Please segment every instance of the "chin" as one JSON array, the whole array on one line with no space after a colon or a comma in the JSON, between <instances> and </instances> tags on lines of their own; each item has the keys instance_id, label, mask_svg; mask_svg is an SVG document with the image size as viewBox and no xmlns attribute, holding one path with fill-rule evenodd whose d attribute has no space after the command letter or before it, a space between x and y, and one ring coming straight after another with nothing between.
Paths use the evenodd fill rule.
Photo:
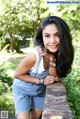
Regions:
<instances>
[{"instance_id":1,"label":"chin","mask_svg":"<svg viewBox=\"0 0 80 119\"><path fill-rule=\"evenodd\" d=\"M56 53L58 50L59 49L47 49L47 53L50 54Z\"/></svg>"},{"instance_id":2,"label":"chin","mask_svg":"<svg viewBox=\"0 0 80 119\"><path fill-rule=\"evenodd\" d=\"M52 53L56 53L58 51L49 51Z\"/></svg>"},{"instance_id":3,"label":"chin","mask_svg":"<svg viewBox=\"0 0 80 119\"><path fill-rule=\"evenodd\" d=\"M56 48L54 49L49 49L50 52L55 53L59 50Z\"/></svg>"}]
</instances>

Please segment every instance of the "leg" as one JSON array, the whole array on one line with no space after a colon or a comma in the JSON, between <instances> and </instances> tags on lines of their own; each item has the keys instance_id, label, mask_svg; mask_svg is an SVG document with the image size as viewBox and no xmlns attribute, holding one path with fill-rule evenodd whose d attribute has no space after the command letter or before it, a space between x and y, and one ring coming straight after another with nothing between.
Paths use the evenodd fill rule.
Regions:
<instances>
[{"instance_id":1,"label":"leg","mask_svg":"<svg viewBox=\"0 0 80 119\"><path fill-rule=\"evenodd\" d=\"M42 111L43 110L39 110L35 108L33 108L32 111L32 119L39 119L40 115L41 117Z\"/></svg>"},{"instance_id":2,"label":"leg","mask_svg":"<svg viewBox=\"0 0 80 119\"><path fill-rule=\"evenodd\" d=\"M34 96L32 99L32 108L33 106L32 111L32 119L39 119L40 115L41 116L43 109L44 102L45 96Z\"/></svg>"},{"instance_id":3,"label":"leg","mask_svg":"<svg viewBox=\"0 0 80 119\"><path fill-rule=\"evenodd\" d=\"M31 97L25 94L27 93L23 90L22 90L19 88L15 86L13 89L13 95L14 99L15 111L17 118L18 119L30 119L30 113L29 111L31 107L30 105L31 105L30 101L31 103L30 99L31 101Z\"/></svg>"},{"instance_id":4,"label":"leg","mask_svg":"<svg viewBox=\"0 0 80 119\"><path fill-rule=\"evenodd\" d=\"M30 113L28 112L21 112L17 114L17 119L30 119Z\"/></svg>"}]
</instances>

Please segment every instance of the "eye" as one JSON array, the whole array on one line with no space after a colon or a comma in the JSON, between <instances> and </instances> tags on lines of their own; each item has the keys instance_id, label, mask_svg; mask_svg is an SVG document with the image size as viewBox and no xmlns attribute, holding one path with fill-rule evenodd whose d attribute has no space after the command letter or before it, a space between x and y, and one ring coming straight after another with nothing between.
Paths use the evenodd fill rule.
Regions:
<instances>
[{"instance_id":1,"label":"eye","mask_svg":"<svg viewBox=\"0 0 80 119\"><path fill-rule=\"evenodd\" d=\"M60 37L60 34L58 33L56 33L55 36Z\"/></svg>"},{"instance_id":2,"label":"eye","mask_svg":"<svg viewBox=\"0 0 80 119\"><path fill-rule=\"evenodd\" d=\"M45 35L45 37L49 37L49 35Z\"/></svg>"}]
</instances>

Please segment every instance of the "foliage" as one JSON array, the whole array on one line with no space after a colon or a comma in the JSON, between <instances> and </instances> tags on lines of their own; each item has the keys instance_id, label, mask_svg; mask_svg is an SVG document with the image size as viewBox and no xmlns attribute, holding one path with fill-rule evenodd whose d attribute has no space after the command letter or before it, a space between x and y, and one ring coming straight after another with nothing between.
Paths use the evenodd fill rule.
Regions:
<instances>
[{"instance_id":1,"label":"foliage","mask_svg":"<svg viewBox=\"0 0 80 119\"><path fill-rule=\"evenodd\" d=\"M9 111L9 115L14 115L14 109L12 97L12 88L11 90L12 82L12 78L7 74L7 70L10 64L10 62L5 59L5 61L2 59L1 58L2 55L4 50L1 52L0 53L0 61L1 59L0 64L0 110L2 111L6 111L4 110Z\"/></svg>"},{"instance_id":2,"label":"foliage","mask_svg":"<svg viewBox=\"0 0 80 119\"><path fill-rule=\"evenodd\" d=\"M80 119L80 112L79 114L80 110L80 51L79 53L80 49L80 41L78 40L79 36L79 34L76 36L78 36L76 40L75 39L73 44L74 44L75 53L73 65L71 73L65 78L65 85L67 90L68 100L70 106L73 113L73 119Z\"/></svg>"},{"instance_id":3,"label":"foliage","mask_svg":"<svg viewBox=\"0 0 80 119\"><path fill-rule=\"evenodd\" d=\"M48 11L47 7L45 5L45 9L44 7L43 4L44 6L44 1L42 0L37 0L39 1L33 0L34 1L22 0L24 1L20 0L15 0L15 3L14 0L10 0L10 1L8 0L4 2L5 1L1 0L0 3L1 3L0 8L0 32L1 36L5 37L5 36L7 33L10 39L10 47L13 52L14 50L15 49L18 53L19 49L18 47L18 51L15 44L16 39L15 41L15 35L20 36L22 36L22 40L23 39L30 37L33 37L36 31L41 19L42 19L42 17L48 14L49 14Z\"/></svg>"},{"instance_id":4,"label":"foliage","mask_svg":"<svg viewBox=\"0 0 80 119\"><path fill-rule=\"evenodd\" d=\"M4 91L5 93L8 89L8 86L9 88L12 84L12 78L8 76L7 72L6 74L7 68L6 62L4 62L0 64L0 96Z\"/></svg>"},{"instance_id":5,"label":"foliage","mask_svg":"<svg viewBox=\"0 0 80 119\"><path fill-rule=\"evenodd\" d=\"M12 85L12 78L8 76L7 71L9 63L8 61L5 61L1 63L0 66L0 86L4 88L8 88L7 87Z\"/></svg>"},{"instance_id":6,"label":"foliage","mask_svg":"<svg viewBox=\"0 0 80 119\"><path fill-rule=\"evenodd\" d=\"M70 27L71 30L73 35L74 35L75 37L76 33L75 31L79 30L80 32L80 24L79 26L80 22L80 19L79 21L80 16L79 12L80 14L80 5L78 4L66 4L64 5L58 5L57 10L57 14L65 20Z\"/></svg>"},{"instance_id":7,"label":"foliage","mask_svg":"<svg viewBox=\"0 0 80 119\"><path fill-rule=\"evenodd\" d=\"M0 110L3 111L8 111L9 113L9 117L13 117L15 116L14 112L15 113L13 100L12 91L12 84L13 80L12 75L13 77L12 72L12 70L13 72L19 63L21 59L19 59L23 57L27 54L22 54L22 53L20 54L16 53L16 55L14 51L14 53L7 53L6 50L7 45L0 53ZM14 60L17 58L18 58L18 60Z\"/></svg>"},{"instance_id":8,"label":"foliage","mask_svg":"<svg viewBox=\"0 0 80 119\"><path fill-rule=\"evenodd\" d=\"M8 113L9 117L14 117L15 113L14 115L14 108L12 96L12 90L10 88L9 90L4 93L4 91L2 95L0 95L0 110L3 111L8 111L9 115Z\"/></svg>"},{"instance_id":9,"label":"foliage","mask_svg":"<svg viewBox=\"0 0 80 119\"><path fill-rule=\"evenodd\" d=\"M65 80L65 83L67 91L68 98L68 102L71 108L73 115L73 119L80 119L80 112L79 114L80 110L80 85L79 87L80 83L80 77L79 79L80 74L80 70L79 73L76 71L78 69L73 69L71 74L69 75L68 76Z\"/></svg>"}]
</instances>

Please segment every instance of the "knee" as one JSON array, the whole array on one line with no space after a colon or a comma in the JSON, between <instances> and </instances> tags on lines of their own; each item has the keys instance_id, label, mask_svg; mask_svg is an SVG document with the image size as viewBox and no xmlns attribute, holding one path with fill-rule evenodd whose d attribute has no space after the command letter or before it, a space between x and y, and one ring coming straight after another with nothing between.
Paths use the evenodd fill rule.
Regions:
<instances>
[{"instance_id":1,"label":"knee","mask_svg":"<svg viewBox=\"0 0 80 119\"><path fill-rule=\"evenodd\" d=\"M33 115L32 119L40 119L38 117L34 116Z\"/></svg>"},{"instance_id":2,"label":"knee","mask_svg":"<svg viewBox=\"0 0 80 119\"><path fill-rule=\"evenodd\" d=\"M33 116L32 119L42 119L40 115L40 117Z\"/></svg>"},{"instance_id":3,"label":"knee","mask_svg":"<svg viewBox=\"0 0 80 119\"><path fill-rule=\"evenodd\" d=\"M33 117L30 119L37 119L39 118Z\"/></svg>"}]
</instances>

